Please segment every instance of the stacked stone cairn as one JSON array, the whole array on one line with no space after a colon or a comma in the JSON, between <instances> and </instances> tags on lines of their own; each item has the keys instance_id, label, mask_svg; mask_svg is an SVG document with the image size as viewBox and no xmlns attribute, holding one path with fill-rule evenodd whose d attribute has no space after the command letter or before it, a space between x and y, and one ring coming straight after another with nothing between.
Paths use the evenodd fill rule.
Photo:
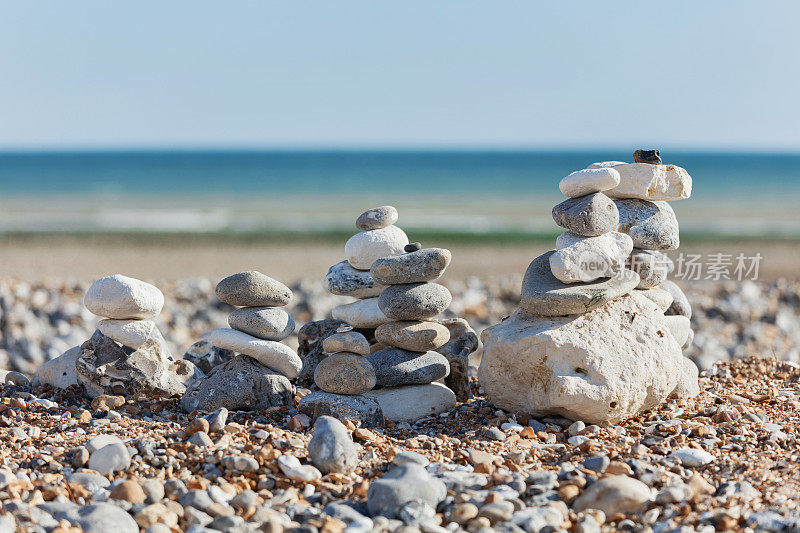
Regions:
<instances>
[{"instance_id":1,"label":"stacked stone cairn","mask_svg":"<svg viewBox=\"0 0 800 533\"><path fill-rule=\"evenodd\" d=\"M674 297L663 287L672 263L663 252L679 247L678 223L669 202L691 196L691 176L681 167L662 164L658 150L636 150L633 164L615 161L595 163L564 178L558 188L569 198L552 209L555 222L568 231L556 238L556 249L534 259L523 278L520 309L507 319L483 331L484 352L478 375L488 399L499 408L538 415L555 414L589 423L618 422L656 406L673 393L682 398L698 395L698 368L680 351L691 341L688 317L672 309Z\"/></svg>"},{"instance_id":2,"label":"stacked stone cairn","mask_svg":"<svg viewBox=\"0 0 800 533\"><path fill-rule=\"evenodd\" d=\"M297 378L302 366L300 358L292 348L280 342L292 334L295 328L295 322L282 307L290 303L293 293L286 285L257 271L248 271L232 275L219 282L215 291L218 298L223 302L236 307L228 316L229 328L219 328L210 332L209 339L214 347L239 354L220 366L214 367L207 378L196 382L188 389L182 400L182 407L188 412L196 410L211 411L223 407L230 410L257 410L290 404L293 388L289 380Z\"/></svg>"},{"instance_id":3,"label":"stacked stone cairn","mask_svg":"<svg viewBox=\"0 0 800 533\"><path fill-rule=\"evenodd\" d=\"M163 308L164 296L157 287L140 280L117 274L99 279L92 284L85 295L84 304L89 311L102 318L97 325L97 330L89 340L41 366L37 375L40 382L59 388L66 388L73 385L82 385L87 395L93 398L102 395L124 396L127 400L141 396L169 396L183 393L186 385L201 377L202 373L189 362L173 360L165 341L154 321Z\"/></svg>"}]
</instances>

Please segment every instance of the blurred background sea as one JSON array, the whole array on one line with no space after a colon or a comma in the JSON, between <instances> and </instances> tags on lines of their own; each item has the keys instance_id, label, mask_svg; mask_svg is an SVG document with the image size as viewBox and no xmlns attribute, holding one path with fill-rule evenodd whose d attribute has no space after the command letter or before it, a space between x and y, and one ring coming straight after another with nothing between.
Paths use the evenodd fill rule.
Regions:
<instances>
[{"instance_id":1,"label":"blurred background sea","mask_svg":"<svg viewBox=\"0 0 800 533\"><path fill-rule=\"evenodd\" d=\"M16 152L0 152L0 235L7 237L42 234L204 234L277 239L313 236L340 241L353 233L355 217L364 209L389 203L399 208L402 227L419 235L445 235L460 242L547 239L560 232L550 217L551 207L564 199L557 188L560 178L595 161L613 160L630 161L633 147L627 151L530 151L300 150L276 151L243 150ZM663 161L685 167L693 177L692 199L672 203L680 222L682 239L705 238L751 238L759 240L794 240L800 238L800 154L662 151Z\"/></svg>"}]
</instances>

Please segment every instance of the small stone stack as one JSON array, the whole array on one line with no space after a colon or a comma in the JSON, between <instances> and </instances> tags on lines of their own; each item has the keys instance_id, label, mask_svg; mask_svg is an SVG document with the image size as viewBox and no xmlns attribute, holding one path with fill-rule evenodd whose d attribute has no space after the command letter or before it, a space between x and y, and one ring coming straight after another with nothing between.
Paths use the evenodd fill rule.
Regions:
<instances>
[{"instance_id":1,"label":"small stone stack","mask_svg":"<svg viewBox=\"0 0 800 533\"><path fill-rule=\"evenodd\" d=\"M247 410L262 409L277 405L284 405L291 400L292 387L289 380L297 377L303 364L293 348L279 342L294 333L295 322L282 307L290 303L293 293L286 285L257 271L248 271L232 275L219 282L215 291L218 298L225 303L238 307L229 314L228 321L230 328L214 329L208 337L213 347L241 354L213 369L208 378L196 383L188 390L182 402L185 410L189 412L196 409L209 411L222 407L232 410Z\"/></svg>"},{"instance_id":2,"label":"small stone stack","mask_svg":"<svg viewBox=\"0 0 800 533\"><path fill-rule=\"evenodd\" d=\"M690 331L685 317L665 316L672 303L672 297L662 289L670 263L663 251L677 248L679 242L677 219L666 202L690 197L692 180L686 170L673 165L662 165L658 151L637 150L634 163L610 162L595 163L564 178L558 186L569 199L552 209L555 223L568 230L556 239L556 249L533 260L523 279L520 310L507 320L483 331L484 353L479 372L480 383L493 403L505 409L536 414L554 413L591 423L620 421L657 405L673 392L684 397L698 394L697 368L680 354Z\"/></svg>"}]
</instances>

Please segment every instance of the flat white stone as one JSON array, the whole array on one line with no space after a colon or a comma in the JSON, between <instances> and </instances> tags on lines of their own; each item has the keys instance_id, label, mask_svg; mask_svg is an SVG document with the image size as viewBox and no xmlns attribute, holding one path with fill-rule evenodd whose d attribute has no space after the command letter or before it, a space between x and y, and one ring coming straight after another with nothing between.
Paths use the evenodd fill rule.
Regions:
<instances>
[{"instance_id":1,"label":"flat white stone","mask_svg":"<svg viewBox=\"0 0 800 533\"><path fill-rule=\"evenodd\" d=\"M571 197L579 197L594 193L612 189L620 184L620 175L614 168L589 168L576 171L570 174L561 180L559 184L560 191L565 195Z\"/></svg>"},{"instance_id":2,"label":"flat white stone","mask_svg":"<svg viewBox=\"0 0 800 533\"><path fill-rule=\"evenodd\" d=\"M112 319L102 319L97 324L97 328L102 334L123 345L133 349L137 349L151 337L155 328L155 322L148 320Z\"/></svg>"},{"instance_id":3,"label":"flat white stone","mask_svg":"<svg viewBox=\"0 0 800 533\"><path fill-rule=\"evenodd\" d=\"M605 192L606 195L612 198L634 198L648 200L674 201L689 198L692 191L692 179L686 170L675 165L654 165L646 163L630 163L611 167L620 174L620 181L618 186Z\"/></svg>"},{"instance_id":4,"label":"flat white stone","mask_svg":"<svg viewBox=\"0 0 800 533\"><path fill-rule=\"evenodd\" d=\"M407 422L411 423L426 416L436 415L453 408L456 404L456 397L452 390L440 383L432 383L424 385L416 385L375 389L365 393L364 396L374 399L378 402L386 419L397 422Z\"/></svg>"},{"instance_id":5,"label":"flat white stone","mask_svg":"<svg viewBox=\"0 0 800 533\"><path fill-rule=\"evenodd\" d=\"M402 229L396 226L389 226L384 228L359 232L351 237L345 245L345 256L353 267L360 270L369 270L374 262L378 259L403 253L405 245L409 244L408 238Z\"/></svg>"},{"instance_id":6,"label":"flat white stone","mask_svg":"<svg viewBox=\"0 0 800 533\"><path fill-rule=\"evenodd\" d=\"M657 287L646 289L638 289L639 293L654 302L658 307L661 312L666 312L673 302L673 298L670 293Z\"/></svg>"},{"instance_id":7,"label":"flat white stone","mask_svg":"<svg viewBox=\"0 0 800 533\"><path fill-rule=\"evenodd\" d=\"M94 314L102 317L114 319L148 319L157 316L163 307L164 303L163 293L155 286L140 280L117 274L99 279L93 283L87 291L84 300L85 307Z\"/></svg>"},{"instance_id":8,"label":"flat white stone","mask_svg":"<svg viewBox=\"0 0 800 533\"><path fill-rule=\"evenodd\" d=\"M56 388L65 389L72 385L77 385L78 383L76 368L76 361L82 352L81 346L77 346L68 350L59 356L42 364L37 371L37 376L42 383L48 384Z\"/></svg>"},{"instance_id":9,"label":"flat white stone","mask_svg":"<svg viewBox=\"0 0 800 533\"><path fill-rule=\"evenodd\" d=\"M686 342L689 336L691 328L690 319L681 315L672 315L664 317L670 330L678 345L683 346Z\"/></svg>"},{"instance_id":10,"label":"flat white stone","mask_svg":"<svg viewBox=\"0 0 800 533\"><path fill-rule=\"evenodd\" d=\"M213 345L219 348L226 349L251 357L271 369L282 374L289 379L297 378L302 367L302 362L296 352L288 346L275 341L263 340L233 329L219 328L210 332L209 339Z\"/></svg>"},{"instance_id":11,"label":"flat white stone","mask_svg":"<svg viewBox=\"0 0 800 533\"><path fill-rule=\"evenodd\" d=\"M343 321L356 328L376 328L382 324L393 321L380 310L378 303L379 298L375 297L357 301L352 303L339 305L333 308L331 314L332 318Z\"/></svg>"},{"instance_id":12,"label":"flat white stone","mask_svg":"<svg viewBox=\"0 0 800 533\"><path fill-rule=\"evenodd\" d=\"M556 250L549 258L552 273L556 278L565 283L587 282L606 277L610 277L621 270L633 248L633 240L625 233L611 232L595 237L583 237L569 232L560 235L556 241Z\"/></svg>"},{"instance_id":13,"label":"flat white stone","mask_svg":"<svg viewBox=\"0 0 800 533\"><path fill-rule=\"evenodd\" d=\"M586 167L588 169L593 169L604 168L615 167L621 165L627 164L626 162L618 161L606 161L602 162L596 162L591 164Z\"/></svg>"}]
</instances>

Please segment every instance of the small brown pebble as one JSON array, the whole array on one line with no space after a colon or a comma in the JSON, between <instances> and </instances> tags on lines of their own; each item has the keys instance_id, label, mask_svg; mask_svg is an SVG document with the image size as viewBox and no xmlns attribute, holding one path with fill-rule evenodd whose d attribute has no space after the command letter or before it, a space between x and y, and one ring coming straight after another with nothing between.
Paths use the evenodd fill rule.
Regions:
<instances>
[{"instance_id":1,"label":"small brown pebble","mask_svg":"<svg viewBox=\"0 0 800 533\"><path fill-rule=\"evenodd\" d=\"M353 431L353 437L358 440L368 441L373 442L377 441L377 435L373 432L367 429L363 428L358 428Z\"/></svg>"},{"instance_id":2,"label":"small brown pebble","mask_svg":"<svg viewBox=\"0 0 800 533\"><path fill-rule=\"evenodd\" d=\"M451 509L448 511L447 518L450 521L463 526L464 524L478 516L479 510L477 506L472 503L467 502L457 504Z\"/></svg>"},{"instance_id":3,"label":"small brown pebble","mask_svg":"<svg viewBox=\"0 0 800 533\"><path fill-rule=\"evenodd\" d=\"M116 409L124 405L125 401L124 397L120 396L105 395L101 395L94 398L91 403L92 410L109 410Z\"/></svg>"},{"instance_id":4,"label":"small brown pebble","mask_svg":"<svg viewBox=\"0 0 800 533\"><path fill-rule=\"evenodd\" d=\"M611 475L625 475L632 476L633 472L630 466L624 463L617 461L612 461L606 469L604 473Z\"/></svg>"},{"instance_id":5,"label":"small brown pebble","mask_svg":"<svg viewBox=\"0 0 800 533\"><path fill-rule=\"evenodd\" d=\"M580 490L578 486L571 484L566 485L558 489L559 498L568 504L571 504L580 493Z\"/></svg>"},{"instance_id":6,"label":"small brown pebble","mask_svg":"<svg viewBox=\"0 0 800 533\"><path fill-rule=\"evenodd\" d=\"M114 487L111 491L109 495L111 499L128 501L135 504L144 503L146 497L144 492L140 485L136 481L130 480L125 480Z\"/></svg>"},{"instance_id":7,"label":"small brown pebble","mask_svg":"<svg viewBox=\"0 0 800 533\"><path fill-rule=\"evenodd\" d=\"M519 435L524 438L531 439L535 438L536 436L536 432L533 428L525 426L520 432Z\"/></svg>"},{"instance_id":8,"label":"small brown pebble","mask_svg":"<svg viewBox=\"0 0 800 533\"><path fill-rule=\"evenodd\" d=\"M494 466L488 462L476 463L474 467L474 472L484 474L491 474L494 470Z\"/></svg>"},{"instance_id":9,"label":"small brown pebble","mask_svg":"<svg viewBox=\"0 0 800 533\"><path fill-rule=\"evenodd\" d=\"M188 437L200 431L207 433L209 433L209 429L210 425L208 421L204 418L197 417L185 428L185 435Z\"/></svg>"}]
</instances>

